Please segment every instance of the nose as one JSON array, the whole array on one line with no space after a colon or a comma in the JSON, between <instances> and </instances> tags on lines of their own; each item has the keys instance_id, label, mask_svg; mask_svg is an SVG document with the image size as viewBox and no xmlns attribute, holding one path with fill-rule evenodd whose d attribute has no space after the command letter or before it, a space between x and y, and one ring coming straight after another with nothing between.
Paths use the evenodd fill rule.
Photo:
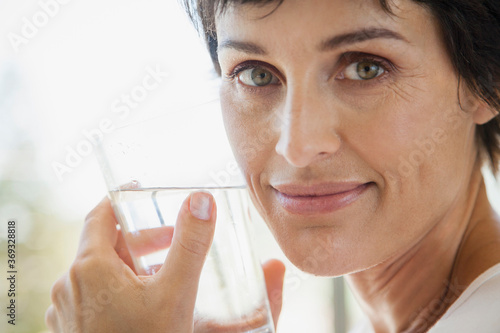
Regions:
<instances>
[{"instance_id":1,"label":"nose","mask_svg":"<svg viewBox=\"0 0 500 333\"><path fill-rule=\"evenodd\" d=\"M328 157L336 153L340 149L341 141L335 129L338 117L333 108L326 103L326 99L310 89L304 89L300 87L288 90L283 111L280 127L280 136L275 148L276 152L287 160L289 164L299 168L303 168L308 166L315 162Z\"/></svg>"}]
</instances>

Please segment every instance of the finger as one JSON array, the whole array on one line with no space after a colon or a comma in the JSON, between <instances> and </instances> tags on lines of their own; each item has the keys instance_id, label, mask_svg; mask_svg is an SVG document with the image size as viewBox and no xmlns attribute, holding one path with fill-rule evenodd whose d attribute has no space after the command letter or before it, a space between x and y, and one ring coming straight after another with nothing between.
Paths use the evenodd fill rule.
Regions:
<instances>
[{"instance_id":1,"label":"finger","mask_svg":"<svg viewBox=\"0 0 500 333\"><path fill-rule=\"evenodd\" d=\"M77 256L82 256L94 250L99 250L100 255L112 253L116 253L114 247L117 242L119 232L116 227L117 221L108 198L104 198L86 217Z\"/></svg>"},{"instance_id":2,"label":"finger","mask_svg":"<svg viewBox=\"0 0 500 333\"><path fill-rule=\"evenodd\" d=\"M55 333L64 332L62 328L61 315L62 315L58 309L52 303L47 310L45 314L45 322L47 329L48 327L49 332Z\"/></svg>"},{"instance_id":3,"label":"finger","mask_svg":"<svg viewBox=\"0 0 500 333\"><path fill-rule=\"evenodd\" d=\"M121 229L121 225L119 224L117 219L115 219L116 225L117 230L118 230L116 243L114 247L116 252L122 261L137 274L137 273L133 264L133 260L126 243L123 235L124 231ZM119 186L119 190L127 190L138 189L142 186L137 180L133 180L130 182Z\"/></svg>"},{"instance_id":4,"label":"finger","mask_svg":"<svg viewBox=\"0 0 500 333\"><path fill-rule=\"evenodd\" d=\"M171 247L164 264L157 274L158 281L166 288L174 288L175 294L179 299L173 301L181 303L185 311L192 312L194 308L200 274L207 254L211 245L215 229L216 211L215 203L213 197L210 193L202 192L197 192L191 194L184 202L180 210L176 224Z\"/></svg>"},{"instance_id":5,"label":"finger","mask_svg":"<svg viewBox=\"0 0 500 333\"><path fill-rule=\"evenodd\" d=\"M264 307L257 310L252 315L233 322L227 320L222 323L205 318L196 318L194 325L194 332L217 332L221 333L240 332L247 332L252 331L268 323L267 308ZM273 259L266 262L263 266L268 296L274 323L276 328L282 305L282 295L285 267L281 261Z\"/></svg>"},{"instance_id":6,"label":"finger","mask_svg":"<svg viewBox=\"0 0 500 333\"><path fill-rule=\"evenodd\" d=\"M170 226L163 226L157 228L145 229L125 234L125 240L131 255L136 256L142 256L170 247L174 231L174 227Z\"/></svg>"},{"instance_id":7,"label":"finger","mask_svg":"<svg viewBox=\"0 0 500 333\"><path fill-rule=\"evenodd\" d=\"M245 316L233 321L227 320L219 321L207 318L195 318L194 327L194 333L200 333L212 332L223 333L246 332L253 332L258 331L268 324L268 320L269 320L267 307L262 306L249 316Z\"/></svg>"},{"instance_id":8,"label":"finger","mask_svg":"<svg viewBox=\"0 0 500 333\"><path fill-rule=\"evenodd\" d=\"M263 264L263 267L267 291L269 301L274 323L276 328L282 307L283 286L284 280L285 271L286 269L284 264L280 260L272 259Z\"/></svg>"},{"instance_id":9,"label":"finger","mask_svg":"<svg viewBox=\"0 0 500 333\"><path fill-rule=\"evenodd\" d=\"M133 261L124 238L123 233L119 230L117 237L117 241L114 248L116 252L122 261L128 266L137 274L137 273L134 266Z\"/></svg>"},{"instance_id":10,"label":"finger","mask_svg":"<svg viewBox=\"0 0 500 333\"><path fill-rule=\"evenodd\" d=\"M56 325L56 320L55 309L53 305L50 305L45 314L45 323L50 332L56 332L57 324Z\"/></svg>"},{"instance_id":11,"label":"finger","mask_svg":"<svg viewBox=\"0 0 500 333\"><path fill-rule=\"evenodd\" d=\"M142 185L141 184L138 180L133 180L129 182L122 185L117 188L120 190L130 190L137 189L141 188Z\"/></svg>"}]
</instances>

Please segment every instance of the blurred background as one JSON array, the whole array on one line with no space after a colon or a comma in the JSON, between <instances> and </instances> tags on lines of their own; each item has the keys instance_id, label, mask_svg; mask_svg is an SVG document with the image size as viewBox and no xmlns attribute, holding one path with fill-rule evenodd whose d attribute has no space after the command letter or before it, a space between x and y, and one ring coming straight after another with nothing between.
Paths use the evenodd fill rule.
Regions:
<instances>
[{"instance_id":1,"label":"blurred background","mask_svg":"<svg viewBox=\"0 0 500 333\"><path fill-rule=\"evenodd\" d=\"M130 121L151 110L167 111L173 107L194 105L217 97L217 83L205 48L176 0L154 0L146 1L128 0L88 1L71 0L1 0L0 5L0 121L0 270L7 272L7 220L17 220L17 291L17 318L15 327L8 325L2 311L0 332L45 332L44 313L50 302L50 288L54 281L68 269L75 255L84 217L107 192L93 153L92 136L124 120ZM285 261L288 268L285 283L284 305L278 332L328 332L343 333L363 317L342 279L330 279L314 277L301 272L288 263L258 215L253 214L258 230L257 246L261 260L279 258ZM489 192L494 202L500 203L496 182L487 174ZM0 308L8 303L6 278L0 279Z\"/></svg>"}]
</instances>

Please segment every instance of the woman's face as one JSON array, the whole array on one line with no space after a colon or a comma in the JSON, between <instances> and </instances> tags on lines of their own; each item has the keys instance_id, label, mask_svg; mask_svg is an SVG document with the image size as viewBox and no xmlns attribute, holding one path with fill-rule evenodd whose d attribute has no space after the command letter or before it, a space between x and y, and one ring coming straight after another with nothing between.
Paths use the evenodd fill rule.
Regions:
<instances>
[{"instance_id":1,"label":"woman's face","mask_svg":"<svg viewBox=\"0 0 500 333\"><path fill-rule=\"evenodd\" d=\"M438 25L427 10L408 0L396 1L392 7L395 15L386 14L377 0L369 1L320 0L302 1L285 0L275 11L276 4L262 5L246 4L228 8L216 21L219 49L219 58L223 79L221 94L225 124L237 158L245 174L253 200L288 258L301 269L320 275L338 275L365 269L404 253L417 244L453 209L460 194L465 192L476 157L475 124L467 107L469 103L462 98L462 110L457 96L458 80L440 36Z\"/></svg>"}]
</instances>

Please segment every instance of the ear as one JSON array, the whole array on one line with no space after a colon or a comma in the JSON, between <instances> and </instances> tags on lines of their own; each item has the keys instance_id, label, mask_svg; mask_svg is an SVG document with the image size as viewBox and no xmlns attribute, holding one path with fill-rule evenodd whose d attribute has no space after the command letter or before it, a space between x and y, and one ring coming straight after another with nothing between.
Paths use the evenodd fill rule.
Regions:
<instances>
[{"instance_id":1,"label":"ear","mask_svg":"<svg viewBox=\"0 0 500 333\"><path fill-rule=\"evenodd\" d=\"M483 125L487 123L494 118L499 115L498 111L496 110L492 107L488 105L485 101L481 100L479 100L475 108L471 110L472 112L472 118L474 122L478 125Z\"/></svg>"},{"instance_id":2,"label":"ear","mask_svg":"<svg viewBox=\"0 0 500 333\"><path fill-rule=\"evenodd\" d=\"M460 103L463 109L469 113L472 117L473 122L478 125L483 125L499 115L499 111L488 105L488 103L475 94L468 88L461 84L461 88Z\"/></svg>"}]
</instances>

